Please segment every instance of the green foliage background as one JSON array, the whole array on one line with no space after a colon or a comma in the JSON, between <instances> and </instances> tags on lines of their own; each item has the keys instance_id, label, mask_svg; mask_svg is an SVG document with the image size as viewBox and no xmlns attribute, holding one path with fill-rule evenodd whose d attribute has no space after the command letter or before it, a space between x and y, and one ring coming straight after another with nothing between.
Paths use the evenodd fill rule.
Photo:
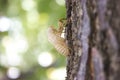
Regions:
<instances>
[{"instance_id":1,"label":"green foliage background","mask_svg":"<svg viewBox=\"0 0 120 80\"><path fill-rule=\"evenodd\" d=\"M64 70L66 61L65 62L65 57L64 57L57 52L54 48L48 41L46 35L46 31L49 26L54 25L56 28L57 26L58 19L65 18L66 11L65 7L64 0L0 0L0 19L2 22L2 18L5 18L9 20L9 21L13 24L9 26L9 29L2 31L2 29L4 26L0 24L0 80L62 80L64 78L60 78L62 74L57 77L58 78L51 76L53 73L53 71L58 71L58 74L63 68ZM38 60L38 56L41 54L44 54L46 52L53 56L52 57L53 61L49 66L45 67L39 64ZM20 72L20 75L16 78L13 79L8 76L8 72L11 67L17 68ZM8 55L10 55L9 59L14 58L12 52L17 54L20 59L20 63L16 65L11 65L9 62ZM23 40L23 42L19 43L19 40ZM4 25L9 24L6 21ZM8 45L11 44L11 46L9 49ZM15 44L17 40L18 40L17 46L16 44ZM18 47L18 50L20 51L17 51L16 47ZM27 47L24 46L26 43ZM47 60L47 55L46 58ZM42 61L45 62L47 61ZM12 40L12 44L11 42ZM12 50L11 48L12 46Z\"/></svg>"}]
</instances>

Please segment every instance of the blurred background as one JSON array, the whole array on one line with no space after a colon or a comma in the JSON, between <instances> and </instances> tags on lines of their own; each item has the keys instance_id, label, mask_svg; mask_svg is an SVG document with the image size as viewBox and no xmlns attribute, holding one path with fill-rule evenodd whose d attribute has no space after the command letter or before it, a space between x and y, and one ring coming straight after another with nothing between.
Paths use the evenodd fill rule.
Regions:
<instances>
[{"instance_id":1,"label":"blurred background","mask_svg":"<svg viewBox=\"0 0 120 80\"><path fill-rule=\"evenodd\" d=\"M64 0L0 0L0 80L64 80L66 75L65 63L66 65L65 57L59 54L54 48L48 41L46 36L46 32L47 28L51 25L54 25L57 29L57 24L59 19L64 18L66 13L65 4Z\"/></svg>"}]
</instances>

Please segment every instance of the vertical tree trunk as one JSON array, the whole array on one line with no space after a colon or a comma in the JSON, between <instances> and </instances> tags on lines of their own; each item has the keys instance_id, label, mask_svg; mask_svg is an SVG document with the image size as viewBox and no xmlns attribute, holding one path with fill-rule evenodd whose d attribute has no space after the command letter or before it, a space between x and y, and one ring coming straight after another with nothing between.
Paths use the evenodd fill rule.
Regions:
<instances>
[{"instance_id":1,"label":"vertical tree trunk","mask_svg":"<svg viewBox=\"0 0 120 80\"><path fill-rule=\"evenodd\" d=\"M73 0L66 0L67 17L66 34L67 43L70 49L70 54L67 59L68 62L67 67L67 75L66 80L119 80L120 78L120 46L117 44L120 44L120 27L119 29L120 23L120 10L119 12L120 6L120 1L118 0Z\"/></svg>"}]
</instances>

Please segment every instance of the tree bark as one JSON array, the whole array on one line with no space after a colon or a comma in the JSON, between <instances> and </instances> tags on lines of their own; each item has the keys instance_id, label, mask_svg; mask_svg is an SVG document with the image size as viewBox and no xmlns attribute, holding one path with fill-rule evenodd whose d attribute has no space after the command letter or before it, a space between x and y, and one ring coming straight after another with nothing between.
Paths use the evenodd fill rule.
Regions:
<instances>
[{"instance_id":1,"label":"tree bark","mask_svg":"<svg viewBox=\"0 0 120 80\"><path fill-rule=\"evenodd\" d=\"M120 1L118 0L73 0L66 0L67 17L66 38L67 41L66 42L68 45L70 49L70 54L67 58L67 75L66 80L119 80L120 78L120 46L117 44L120 44L120 27L119 29L120 23Z\"/></svg>"}]
</instances>

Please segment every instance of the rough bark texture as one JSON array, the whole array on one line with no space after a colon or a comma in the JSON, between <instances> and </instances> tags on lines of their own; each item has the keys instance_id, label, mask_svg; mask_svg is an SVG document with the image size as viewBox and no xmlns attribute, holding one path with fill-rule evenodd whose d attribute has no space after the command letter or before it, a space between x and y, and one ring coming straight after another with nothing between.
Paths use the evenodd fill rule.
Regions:
<instances>
[{"instance_id":1,"label":"rough bark texture","mask_svg":"<svg viewBox=\"0 0 120 80\"><path fill-rule=\"evenodd\" d=\"M119 29L120 23L120 1L118 0L66 0L67 17L66 34L67 43L70 48L70 54L67 59L68 63L67 64L67 75L66 80L120 80L120 35L120 27Z\"/></svg>"},{"instance_id":2,"label":"rough bark texture","mask_svg":"<svg viewBox=\"0 0 120 80\"><path fill-rule=\"evenodd\" d=\"M66 0L67 14L68 12L67 17L67 22L68 20L67 29L67 36L66 34L68 42L71 52L70 56L68 56L68 61L67 72L67 76L66 80L72 80L82 78L80 79L84 80L86 75L86 70L88 55L89 45L88 47L89 42L88 40L88 36L90 32L89 18L88 17L86 5L86 0L76 1L78 0ZM80 66L82 67L79 67Z\"/></svg>"}]
</instances>

